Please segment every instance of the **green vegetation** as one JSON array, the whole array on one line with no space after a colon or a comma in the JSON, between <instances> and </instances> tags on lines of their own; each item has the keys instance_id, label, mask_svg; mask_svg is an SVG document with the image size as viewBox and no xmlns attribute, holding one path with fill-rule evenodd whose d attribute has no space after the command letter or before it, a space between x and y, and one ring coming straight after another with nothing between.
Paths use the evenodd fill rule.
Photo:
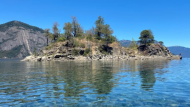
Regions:
<instances>
[{"instance_id":1,"label":"green vegetation","mask_svg":"<svg viewBox=\"0 0 190 107\"><path fill-rule=\"evenodd\" d=\"M84 50L84 54L85 56L90 55L88 54L92 51L88 48Z\"/></svg>"},{"instance_id":2,"label":"green vegetation","mask_svg":"<svg viewBox=\"0 0 190 107\"><path fill-rule=\"evenodd\" d=\"M45 29L44 32L45 37L46 35L47 41L47 47L48 45L48 39L50 36L50 29Z\"/></svg>"},{"instance_id":3,"label":"green vegetation","mask_svg":"<svg viewBox=\"0 0 190 107\"><path fill-rule=\"evenodd\" d=\"M34 49L34 56L37 56L38 55L35 47Z\"/></svg>"},{"instance_id":4,"label":"green vegetation","mask_svg":"<svg viewBox=\"0 0 190 107\"><path fill-rule=\"evenodd\" d=\"M104 54L110 54L111 52L112 47L121 47L118 44L116 36L113 36L113 31L109 24L106 24L103 17L101 16L99 16L97 20L95 22L95 27L90 28L92 29L86 30L84 31L76 17L72 16L72 20L73 21L64 23L63 30L65 32L61 33L58 27L60 25L56 22L54 23L52 29L53 33L48 32L51 30L47 29L45 31L45 36L48 38L46 39L51 38L54 42L64 42L62 46L72 47L73 48L77 48L72 51L73 54L76 55L81 54L81 51L77 50L79 46L79 48L83 48L84 50L84 55L88 55L92 50L92 53L94 53L94 47L96 47L97 46L100 52ZM143 30L140 34L139 41L140 45L144 45L148 46L155 42L154 37L154 36L151 30ZM132 41L129 46L130 50L138 51L137 50L138 46L136 41L133 38ZM48 49L52 48L52 44L51 46L46 47L46 49ZM163 42L158 42L162 45L163 45ZM47 39L47 43L48 45L48 41Z\"/></svg>"},{"instance_id":5,"label":"green vegetation","mask_svg":"<svg viewBox=\"0 0 190 107\"><path fill-rule=\"evenodd\" d=\"M94 31L95 33L95 35L98 40L102 40L106 42L107 46L109 43L112 43L116 41L117 41L116 37L115 37L111 34L113 34L113 30L109 27L111 26L107 24L104 24L104 19L100 16L99 16L97 21L96 19L95 25L96 23L96 27Z\"/></svg>"},{"instance_id":6,"label":"green vegetation","mask_svg":"<svg viewBox=\"0 0 190 107\"><path fill-rule=\"evenodd\" d=\"M149 44L154 43L154 38L153 34L151 30L144 30L139 34L142 36L139 37L140 41L138 41L142 44L147 45L151 45Z\"/></svg>"},{"instance_id":7,"label":"green vegetation","mask_svg":"<svg viewBox=\"0 0 190 107\"><path fill-rule=\"evenodd\" d=\"M58 37L57 42L62 42L66 41L66 38L64 37Z\"/></svg>"},{"instance_id":8,"label":"green vegetation","mask_svg":"<svg viewBox=\"0 0 190 107\"><path fill-rule=\"evenodd\" d=\"M47 47L44 49L48 50L54 47L52 44L54 44L57 42L65 42L61 45L64 46L71 47L75 49L72 49L72 54L75 55L82 55L86 56L90 54L92 52L91 47L97 45L102 53L105 54L110 54L110 49L109 44L112 44L113 42L117 42L117 40L116 36L113 36L113 31L110 26L110 25L104 23L104 18L100 16L98 18L95 22L95 27L93 27L89 30L84 31L80 24L79 23L76 17L72 16L72 22L68 22L64 23L63 30L65 32L61 33L58 27L60 25L56 22L54 23L52 29L53 32L51 33L49 29L45 29L45 33L44 34L47 38L47 43L48 45L48 38L50 38L54 41L48 46L47 44ZM78 50L78 48L83 48L84 51ZM93 51L94 53L94 50Z\"/></svg>"},{"instance_id":9,"label":"green vegetation","mask_svg":"<svg viewBox=\"0 0 190 107\"><path fill-rule=\"evenodd\" d=\"M21 50L23 46L21 45L16 47L15 47L12 49L8 51L0 51L0 58L6 57L9 58L13 58L17 57ZM25 56L24 54L24 57L28 55L30 54L26 54Z\"/></svg>"},{"instance_id":10,"label":"green vegetation","mask_svg":"<svg viewBox=\"0 0 190 107\"><path fill-rule=\"evenodd\" d=\"M105 42L108 46L109 43L113 43L113 42L117 41L116 37L113 36L113 31L108 24L104 24L104 20L100 15L98 18L95 22L96 28L92 27L92 29L84 31L80 24L79 23L76 17L72 16L72 22L67 22L65 23L63 28L64 32L65 33L61 34L59 29L58 27L59 25L56 21L53 25L52 29L53 33L49 33L50 30L49 29L45 29L45 31L44 35L48 38L48 37L54 40L54 42L58 42L68 40L66 41L71 42L73 41L72 38L85 39L89 41L96 41L96 40ZM77 43L74 43L75 46L78 46ZM82 46L84 47L83 43ZM61 36L62 35L64 36Z\"/></svg>"},{"instance_id":11,"label":"green vegetation","mask_svg":"<svg viewBox=\"0 0 190 107\"><path fill-rule=\"evenodd\" d=\"M72 38L72 34L73 28L72 30L72 25L69 21L68 23L64 23L66 24L64 25L63 30L65 30L65 35L67 40L70 40Z\"/></svg>"},{"instance_id":12,"label":"green vegetation","mask_svg":"<svg viewBox=\"0 0 190 107\"><path fill-rule=\"evenodd\" d=\"M137 49L138 45L137 45L135 40L132 38L132 42L130 43L129 48L133 49Z\"/></svg>"},{"instance_id":13,"label":"green vegetation","mask_svg":"<svg viewBox=\"0 0 190 107\"><path fill-rule=\"evenodd\" d=\"M157 42L161 45L165 44L162 42L164 41L162 41Z\"/></svg>"},{"instance_id":14,"label":"green vegetation","mask_svg":"<svg viewBox=\"0 0 190 107\"><path fill-rule=\"evenodd\" d=\"M59 24L56 22L54 22L53 27L53 40L56 41L60 34L60 30L58 28Z\"/></svg>"},{"instance_id":15,"label":"green vegetation","mask_svg":"<svg viewBox=\"0 0 190 107\"><path fill-rule=\"evenodd\" d=\"M106 46L99 46L98 48L101 53L107 55L109 54L106 48L104 47Z\"/></svg>"},{"instance_id":16,"label":"green vegetation","mask_svg":"<svg viewBox=\"0 0 190 107\"><path fill-rule=\"evenodd\" d=\"M0 31L4 32L5 31L10 27L14 27L13 26L18 28L22 27L26 29L29 29L34 31L38 31L42 33L44 32L44 30L34 26L29 25L19 21L11 21L0 25Z\"/></svg>"},{"instance_id":17,"label":"green vegetation","mask_svg":"<svg viewBox=\"0 0 190 107\"><path fill-rule=\"evenodd\" d=\"M84 51L82 52L82 50L81 51L79 49L76 49L75 48L72 50L72 55L75 55L76 56L76 55L84 55L85 56L89 55L90 52L92 51L88 48L84 50ZM81 52L82 52L82 53Z\"/></svg>"},{"instance_id":18,"label":"green vegetation","mask_svg":"<svg viewBox=\"0 0 190 107\"><path fill-rule=\"evenodd\" d=\"M97 19L95 23L96 25L95 31L96 37L99 41L100 40L102 36L103 32L102 33L104 26L104 19L100 16L99 15L98 20Z\"/></svg>"},{"instance_id":19,"label":"green vegetation","mask_svg":"<svg viewBox=\"0 0 190 107\"><path fill-rule=\"evenodd\" d=\"M73 49L72 51L72 55L76 55L74 56L79 55L79 51L80 52L78 49Z\"/></svg>"},{"instance_id":20,"label":"green vegetation","mask_svg":"<svg viewBox=\"0 0 190 107\"><path fill-rule=\"evenodd\" d=\"M48 50L52 48L53 47L53 43L45 47L46 50Z\"/></svg>"},{"instance_id":21,"label":"green vegetation","mask_svg":"<svg viewBox=\"0 0 190 107\"><path fill-rule=\"evenodd\" d=\"M79 37L83 36L84 31L83 30L79 23L78 24L78 19L77 21L76 17L72 16L72 25L73 31L72 29L73 33L74 38L75 37Z\"/></svg>"},{"instance_id":22,"label":"green vegetation","mask_svg":"<svg viewBox=\"0 0 190 107\"><path fill-rule=\"evenodd\" d=\"M73 45L73 47L78 47L85 48L85 44L78 41L77 39L73 38L71 41Z\"/></svg>"}]
</instances>

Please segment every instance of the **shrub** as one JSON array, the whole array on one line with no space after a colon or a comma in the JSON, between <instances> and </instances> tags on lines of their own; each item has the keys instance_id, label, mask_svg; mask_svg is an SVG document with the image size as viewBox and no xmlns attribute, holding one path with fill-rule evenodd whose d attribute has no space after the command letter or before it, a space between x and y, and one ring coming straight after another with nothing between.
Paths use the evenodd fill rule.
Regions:
<instances>
[{"instance_id":1,"label":"shrub","mask_svg":"<svg viewBox=\"0 0 190 107\"><path fill-rule=\"evenodd\" d=\"M162 41L157 42L161 45L165 44L162 42L164 41Z\"/></svg>"},{"instance_id":2,"label":"shrub","mask_svg":"<svg viewBox=\"0 0 190 107\"><path fill-rule=\"evenodd\" d=\"M86 36L86 39L90 41L93 41L93 37L91 35L87 35L89 36Z\"/></svg>"},{"instance_id":3,"label":"shrub","mask_svg":"<svg viewBox=\"0 0 190 107\"><path fill-rule=\"evenodd\" d=\"M75 39L72 40L73 44L74 47L78 47L79 46L79 42Z\"/></svg>"},{"instance_id":4,"label":"shrub","mask_svg":"<svg viewBox=\"0 0 190 107\"><path fill-rule=\"evenodd\" d=\"M64 37L58 37L57 42L62 42L66 40L66 38Z\"/></svg>"},{"instance_id":5,"label":"shrub","mask_svg":"<svg viewBox=\"0 0 190 107\"><path fill-rule=\"evenodd\" d=\"M35 47L34 49L34 56L37 56L38 55Z\"/></svg>"},{"instance_id":6,"label":"shrub","mask_svg":"<svg viewBox=\"0 0 190 107\"><path fill-rule=\"evenodd\" d=\"M81 48L85 48L85 44L83 43L79 43L79 45Z\"/></svg>"},{"instance_id":7,"label":"shrub","mask_svg":"<svg viewBox=\"0 0 190 107\"><path fill-rule=\"evenodd\" d=\"M85 36L80 35L76 37L79 39L80 39L80 40L85 38Z\"/></svg>"},{"instance_id":8,"label":"shrub","mask_svg":"<svg viewBox=\"0 0 190 107\"><path fill-rule=\"evenodd\" d=\"M117 41L116 37L115 37L111 35L110 35L105 38L101 38L101 41L104 43L109 43L107 44L112 43Z\"/></svg>"},{"instance_id":9,"label":"shrub","mask_svg":"<svg viewBox=\"0 0 190 107\"><path fill-rule=\"evenodd\" d=\"M84 56L87 56L90 52L91 50L88 48L89 49L85 49L84 52Z\"/></svg>"},{"instance_id":10,"label":"shrub","mask_svg":"<svg viewBox=\"0 0 190 107\"><path fill-rule=\"evenodd\" d=\"M132 38L132 42L130 43L129 48L133 49L137 49L138 45L137 45L135 40Z\"/></svg>"},{"instance_id":11,"label":"shrub","mask_svg":"<svg viewBox=\"0 0 190 107\"><path fill-rule=\"evenodd\" d=\"M104 48L103 46L99 46L98 48L101 53L107 55L109 54Z\"/></svg>"},{"instance_id":12,"label":"shrub","mask_svg":"<svg viewBox=\"0 0 190 107\"><path fill-rule=\"evenodd\" d=\"M46 46L45 49L48 50L52 48L52 45L48 45L50 46Z\"/></svg>"},{"instance_id":13,"label":"shrub","mask_svg":"<svg viewBox=\"0 0 190 107\"><path fill-rule=\"evenodd\" d=\"M78 40L74 39L73 39L72 43L73 41L73 46L76 47L78 47L85 48L85 44L84 43L80 43Z\"/></svg>"},{"instance_id":14,"label":"shrub","mask_svg":"<svg viewBox=\"0 0 190 107\"><path fill-rule=\"evenodd\" d=\"M117 40L117 38L111 35L109 36L108 37L108 42L111 43L118 41Z\"/></svg>"},{"instance_id":15,"label":"shrub","mask_svg":"<svg viewBox=\"0 0 190 107\"><path fill-rule=\"evenodd\" d=\"M73 49L72 51L72 55L79 55L79 50L77 49Z\"/></svg>"}]
</instances>

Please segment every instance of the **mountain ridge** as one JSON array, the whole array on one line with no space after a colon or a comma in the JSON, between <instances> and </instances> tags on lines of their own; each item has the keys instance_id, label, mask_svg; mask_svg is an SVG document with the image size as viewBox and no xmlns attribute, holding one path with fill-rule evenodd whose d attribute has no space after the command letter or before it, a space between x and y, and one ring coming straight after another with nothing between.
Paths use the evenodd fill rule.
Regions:
<instances>
[{"instance_id":1,"label":"mountain ridge","mask_svg":"<svg viewBox=\"0 0 190 107\"><path fill-rule=\"evenodd\" d=\"M27 24L23 22L15 20L7 22L6 23L0 24L0 31L3 32L10 27L14 27L12 26L17 27L22 27L26 29L32 29L34 31L41 31L39 32L44 33L44 30L41 28Z\"/></svg>"},{"instance_id":2,"label":"mountain ridge","mask_svg":"<svg viewBox=\"0 0 190 107\"><path fill-rule=\"evenodd\" d=\"M186 58L190 58L190 48L182 46L169 46L168 48L173 54L177 55L181 54L182 57Z\"/></svg>"},{"instance_id":3,"label":"mountain ridge","mask_svg":"<svg viewBox=\"0 0 190 107\"><path fill-rule=\"evenodd\" d=\"M23 22L17 21L11 21L0 25L0 58L23 58L35 52L33 51L40 51L46 44L46 39L43 33L44 33L43 29L39 28L35 26L32 26Z\"/></svg>"}]
</instances>

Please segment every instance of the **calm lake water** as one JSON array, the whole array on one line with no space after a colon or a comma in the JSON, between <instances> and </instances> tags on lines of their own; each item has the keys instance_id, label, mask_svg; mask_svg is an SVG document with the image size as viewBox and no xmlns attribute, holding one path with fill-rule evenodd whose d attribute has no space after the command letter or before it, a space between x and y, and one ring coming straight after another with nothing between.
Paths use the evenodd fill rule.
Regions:
<instances>
[{"instance_id":1,"label":"calm lake water","mask_svg":"<svg viewBox=\"0 0 190 107\"><path fill-rule=\"evenodd\" d=\"M111 106L144 106L148 107L157 106L178 106L185 107L190 106L190 59L185 59L181 60L176 60L168 61L170 60L144 61L113 61L97 62L99 61L91 62L21 62L17 60L0 60L0 106L30 106L34 107L45 106L73 106L84 107L88 106L92 107Z\"/></svg>"}]
</instances>

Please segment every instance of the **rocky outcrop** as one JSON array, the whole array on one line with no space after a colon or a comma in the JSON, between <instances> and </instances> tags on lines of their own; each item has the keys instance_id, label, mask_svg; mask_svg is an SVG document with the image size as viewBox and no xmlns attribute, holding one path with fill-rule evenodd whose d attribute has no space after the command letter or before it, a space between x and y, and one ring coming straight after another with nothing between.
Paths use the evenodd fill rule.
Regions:
<instances>
[{"instance_id":1,"label":"rocky outcrop","mask_svg":"<svg viewBox=\"0 0 190 107\"><path fill-rule=\"evenodd\" d=\"M32 26L29 25L18 21L13 21L0 25L0 59L1 57L14 58L23 58L26 56L30 55L35 52L33 51L35 50L38 52L40 50L46 45L46 39L44 35L43 34L43 30L39 28Z\"/></svg>"},{"instance_id":2,"label":"rocky outcrop","mask_svg":"<svg viewBox=\"0 0 190 107\"><path fill-rule=\"evenodd\" d=\"M150 46L142 45L138 47L138 49L139 53L140 53L146 56L159 56L168 57L172 57L173 56L171 52L170 53L169 49L159 44L151 44Z\"/></svg>"},{"instance_id":3,"label":"rocky outcrop","mask_svg":"<svg viewBox=\"0 0 190 107\"><path fill-rule=\"evenodd\" d=\"M101 61L108 60L152 60L156 59L157 61L157 59L172 60L176 59L177 60L181 59L181 56L176 55L168 56L159 56L155 55L149 56L144 56L137 54L133 56L131 55L110 55L100 54L84 56L80 55L75 56L70 53L65 52L61 54L61 53L54 54L54 53L52 54L51 52L53 51L49 51L50 53L49 53L47 57L47 55L43 56L31 56L27 57L22 61L82 61L86 60L90 61L97 60Z\"/></svg>"},{"instance_id":4,"label":"rocky outcrop","mask_svg":"<svg viewBox=\"0 0 190 107\"><path fill-rule=\"evenodd\" d=\"M67 43L55 43L47 47L40 52L39 56L30 56L24 59L23 61L69 61L73 60L75 61L90 60L88 61L97 60L141 60L148 60L161 59L170 60L177 59L181 59L181 57L179 56L172 55L169 50L165 47L161 45L157 44L153 44L149 46L142 46L144 45L139 46L138 50L136 49L130 49L118 46L116 42L114 45L104 46L104 45L97 47L99 46L95 46L93 47L91 52L85 55L86 49L87 48L75 47L69 47L65 45Z\"/></svg>"}]
</instances>

